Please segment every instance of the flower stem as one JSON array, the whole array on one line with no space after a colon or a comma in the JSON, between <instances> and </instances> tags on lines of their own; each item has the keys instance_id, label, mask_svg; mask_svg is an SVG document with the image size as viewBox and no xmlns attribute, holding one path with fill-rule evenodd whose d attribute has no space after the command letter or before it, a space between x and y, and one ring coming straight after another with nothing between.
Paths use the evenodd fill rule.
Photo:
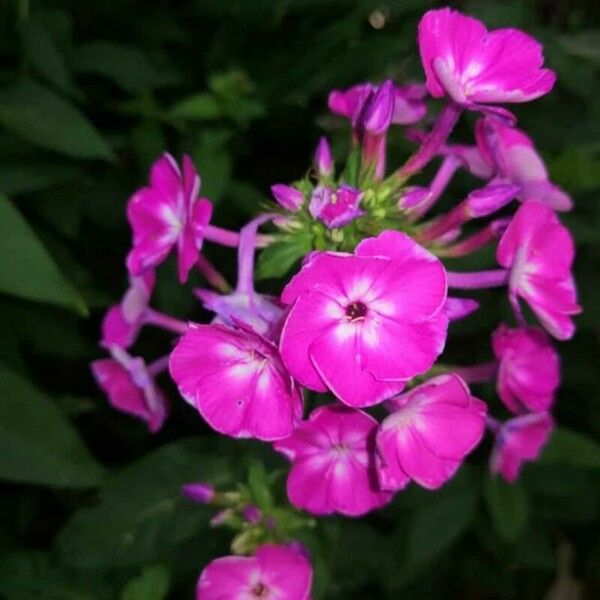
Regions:
<instances>
[{"instance_id":1,"label":"flower stem","mask_svg":"<svg viewBox=\"0 0 600 600\"><path fill-rule=\"evenodd\" d=\"M497 370L497 361L493 361L488 363L483 363L466 367L454 367L451 372L456 374L463 378L468 383L483 383L491 381L495 378Z\"/></svg>"},{"instance_id":2,"label":"flower stem","mask_svg":"<svg viewBox=\"0 0 600 600\"><path fill-rule=\"evenodd\" d=\"M145 313L145 317L144 319L146 323L180 334L184 333L187 329L187 323L178 319L152 309L148 308Z\"/></svg>"},{"instance_id":3,"label":"flower stem","mask_svg":"<svg viewBox=\"0 0 600 600\"><path fill-rule=\"evenodd\" d=\"M225 294L230 293L232 289L231 286L225 278L207 258L202 254L200 254L197 264L198 268L201 272L209 284L219 291Z\"/></svg>"},{"instance_id":4,"label":"flower stem","mask_svg":"<svg viewBox=\"0 0 600 600\"><path fill-rule=\"evenodd\" d=\"M206 225L203 230L205 239L224 246L231 247L237 247L239 243L239 235L237 232L211 225ZM256 248L263 248L271 244L275 240L274 236L268 235L258 235L256 239Z\"/></svg>"},{"instance_id":5,"label":"flower stem","mask_svg":"<svg viewBox=\"0 0 600 600\"><path fill-rule=\"evenodd\" d=\"M449 136L457 122L462 110L457 104L450 102L444 106L437 118L432 129L423 141L420 147L397 172L400 177L407 178L424 168L437 153L440 148L445 142Z\"/></svg>"},{"instance_id":6,"label":"flower stem","mask_svg":"<svg viewBox=\"0 0 600 600\"><path fill-rule=\"evenodd\" d=\"M504 269L498 269L496 270L474 272L468 272L464 273L447 271L447 281L449 287L460 289L481 289L499 287L506 285L509 278L509 271Z\"/></svg>"},{"instance_id":7,"label":"flower stem","mask_svg":"<svg viewBox=\"0 0 600 600\"><path fill-rule=\"evenodd\" d=\"M411 214L415 217L422 217L436 203L443 193L454 175L462 163L456 156L451 155L444 158L440 166L429 187L429 192L425 200L410 210Z\"/></svg>"},{"instance_id":8,"label":"flower stem","mask_svg":"<svg viewBox=\"0 0 600 600\"><path fill-rule=\"evenodd\" d=\"M150 375L154 377L166 370L168 366L170 355L168 354L159 358L147 366L147 370Z\"/></svg>"}]
</instances>

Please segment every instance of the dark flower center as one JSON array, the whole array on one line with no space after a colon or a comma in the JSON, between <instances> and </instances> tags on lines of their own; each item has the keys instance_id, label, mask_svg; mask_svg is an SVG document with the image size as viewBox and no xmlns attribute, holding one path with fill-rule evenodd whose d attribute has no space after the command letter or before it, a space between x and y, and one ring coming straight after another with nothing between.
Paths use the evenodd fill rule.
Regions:
<instances>
[{"instance_id":1,"label":"dark flower center","mask_svg":"<svg viewBox=\"0 0 600 600\"><path fill-rule=\"evenodd\" d=\"M252 592L256 598L266 598L268 593L268 589L267 588L263 583L259 582L258 584L253 587Z\"/></svg>"},{"instance_id":2,"label":"dark flower center","mask_svg":"<svg viewBox=\"0 0 600 600\"><path fill-rule=\"evenodd\" d=\"M346 314L351 320L355 320L366 317L367 312L367 307L363 302L357 301L353 302L346 307Z\"/></svg>"}]
</instances>

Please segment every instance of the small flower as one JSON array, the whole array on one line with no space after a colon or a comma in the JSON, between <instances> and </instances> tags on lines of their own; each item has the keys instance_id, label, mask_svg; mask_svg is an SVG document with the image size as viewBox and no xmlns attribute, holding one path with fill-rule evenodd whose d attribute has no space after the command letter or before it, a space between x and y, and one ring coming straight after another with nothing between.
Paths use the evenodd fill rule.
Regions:
<instances>
[{"instance_id":1,"label":"small flower","mask_svg":"<svg viewBox=\"0 0 600 600\"><path fill-rule=\"evenodd\" d=\"M550 181L546 166L538 153L532 140L521 130L506 124L503 120L492 117L486 117L478 121L476 130L478 146L483 157L497 171L496 178L517 184L520 188L519 197L520 201L535 200L542 202L555 210L566 211L572 209L572 200L564 191Z\"/></svg>"},{"instance_id":2,"label":"small flower","mask_svg":"<svg viewBox=\"0 0 600 600\"><path fill-rule=\"evenodd\" d=\"M107 348L117 346L127 349L134 343L144 322L144 317L155 283L155 275L153 271L149 271L138 277L130 276L130 286L119 304L113 306L107 311L102 324L102 336L101 345Z\"/></svg>"},{"instance_id":3,"label":"small flower","mask_svg":"<svg viewBox=\"0 0 600 600\"><path fill-rule=\"evenodd\" d=\"M286 286L281 297L282 302L291 306L282 331L280 347L283 360L293 376L303 385L316 391L331 390L343 403L356 407L374 405L400 391L408 379L429 369L444 347L448 322L443 310L446 297L446 280L444 268L439 260L404 234L396 231L386 231L377 237L365 239L357 246L354 254L326 252L314 254Z\"/></svg>"},{"instance_id":4,"label":"small flower","mask_svg":"<svg viewBox=\"0 0 600 600\"><path fill-rule=\"evenodd\" d=\"M530 327L517 329L510 329L502 323L492 335L492 343L495 355L499 362L497 381L497 391L504 405L514 413L521 413L525 410L534 412L547 411L554 402L555 393L560 381L560 369L559 358L548 337L543 330Z\"/></svg>"},{"instance_id":5,"label":"small flower","mask_svg":"<svg viewBox=\"0 0 600 600\"><path fill-rule=\"evenodd\" d=\"M262 512L257 506L251 505L247 505L242 511L242 515L245 521L251 524L255 524L259 523L262 519Z\"/></svg>"},{"instance_id":6,"label":"small flower","mask_svg":"<svg viewBox=\"0 0 600 600\"><path fill-rule=\"evenodd\" d=\"M91 363L92 372L98 384L108 397L109 401L113 407L120 411L134 416L146 422L150 431L154 433L160 430L169 412L169 406L167 398L156 385L143 359L139 357L132 357L122 349L114 347L112 351L113 358L96 360Z\"/></svg>"},{"instance_id":7,"label":"small flower","mask_svg":"<svg viewBox=\"0 0 600 600\"><path fill-rule=\"evenodd\" d=\"M543 62L542 46L534 39L525 33L515 29L501 29L489 32L480 21L448 8L430 10L421 19L418 30L418 40L422 63L425 71L427 89L432 96L437 98L447 95L458 104L467 108L478 108L476 104L526 102L544 95L552 89L556 78L551 70L542 68Z\"/></svg>"},{"instance_id":8,"label":"small flower","mask_svg":"<svg viewBox=\"0 0 600 600\"><path fill-rule=\"evenodd\" d=\"M263 544L251 557L229 556L216 559L209 563L201 573L196 590L196 600L271 600L309 600L312 581L312 568L308 559L300 552L289 546L269 544Z\"/></svg>"},{"instance_id":9,"label":"small flower","mask_svg":"<svg viewBox=\"0 0 600 600\"><path fill-rule=\"evenodd\" d=\"M333 173L334 165L330 147L326 137L321 137L317 146L314 159L314 163L315 169L319 177L330 177Z\"/></svg>"},{"instance_id":10,"label":"small flower","mask_svg":"<svg viewBox=\"0 0 600 600\"><path fill-rule=\"evenodd\" d=\"M210 504L214 498L215 494L214 486L203 482L196 483L191 483L183 485L181 489L183 495L191 501L201 504Z\"/></svg>"},{"instance_id":11,"label":"small flower","mask_svg":"<svg viewBox=\"0 0 600 600\"><path fill-rule=\"evenodd\" d=\"M518 312L518 297L523 298L528 304L549 333L558 339L563 340L571 338L576 330L571 317L581 311L576 301L576 289L571 270L574 257L574 244L570 233L560 222L553 211L544 204L536 201L528 201L521 205L500 241L497 250L497 261L504 267L510 269L509 292L512 304Z\"/></svg>"},{"instance_id":12,"label":"small flower","mask_svg":"<svg viewBox=\"0 0 600 600\"><path fill-rule=\"evenodd\" d=\"M208 199L198 198L200 179L189 156L183 155L183 173L171 155L166 153L152 165L150 176L150 187L141 188L130 199L127 208L127 215L133 231L133 247L127 258L127 267L132 275L139 275L163 262L174 247L177 247L179 278L182 283L186 281L190 270L197 260L204 236L203 229L209 223L212 213L212 205Z\"/></svg>"},{"instance_id":13,"label":"small flower","mask_svg":"<svg viewBox=\"0 0 600 600\"><path fill-rule=\"evenodd\" d=\"M276 442L274 448L289 458L293 464L287 482L288 497L293 505L317 515L323 515L335 512L349 516L360 516L389 502L392 495L379 489L375 469L375 432L378 424L372 417L360 411L337 405L319 407L296 430L290 437Z\"/></svg>"},{"instance_id":14,"label":"small flower","mask_svg":"<svg viewBox=\"0 0 600 600\"><path fill-rule=\"evenodd\" d=\"M299 211L305 200L304 194L299 190L291 186L283 184L274 184L271 188L271 193L279 205L288 211L295 212Z\"/></svg>"},{"instance_id":15,"label":"small flower","mask_svg":"<svg viewBox=\"0 0 600 600\"><path fill-rule=\"evenodd\" d=\"M554 426L553 420L550 414L543 412L515 417L505 422L498 431L495 445L490 458L490 469L493 474L500 473L505 480L512 483L517 480L524 462L529 461L535 461L548 440Z\"/></svg>"},{"instance_id":16,"label":"small flower","mask_svg":"<svg viewBox=\"0 0 600 600\"><path fill-rule=\"evenodd\" d=\"M320 220L329 228L338 228L346 226L355 219L365 214L360 208L360 204L363 192L343 183L337 190L326 186L320 186L315 189L312 194L309 206L309 211L312 217Z\"/></svg>"},{"instance_id":17,"label":"small flower","mask_svg":"<svg viewBox=\"0 0 600 600\"><path fill-rule=\"evenodd\" d=\"M478 444L485 430L486 404L470 395L469 388L458 375L450 374L433 378L390 402L394 410L382 423L377 433L377 447L379 455L378 471L380 483L383 489L395 490L404 488L411 480L428 489L437 489L453 476L463 460Z\"/></svg>"},{"instance_id":18,"label":"small flower","mask_svg":"<svg viewBox=\"0 0 600 600\"><path fill-rule=\"evenodd\" d=\"M301 392L284 367L276 347L253 330L240 324L236 330L219 325L199 325L191 323L171 354L169 365L170 373L184 399L194 406L213 429L225 435L238 438L252 437L268 441L284 438L290 435L302 417L302 397Z\"/></svg>"}]
</instances>

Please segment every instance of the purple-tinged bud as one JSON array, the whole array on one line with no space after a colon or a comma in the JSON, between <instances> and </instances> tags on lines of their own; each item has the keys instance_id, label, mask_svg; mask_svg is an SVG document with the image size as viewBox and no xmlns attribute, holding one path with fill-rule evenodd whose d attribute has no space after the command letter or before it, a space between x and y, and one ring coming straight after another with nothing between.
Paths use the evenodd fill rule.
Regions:
<instances>
[{"instance_id":1,"label":"purple-tinged bud","mask_svg":"<svg viewBox=\"0 0 600 600\"><path fill-rule=\"evenodd\" d=\"M210 504L213 500L215 495L215 491L213 486L209 484L198 482L200 483L192 483L186 484L181 487L181 492L187 499L200 504Z\"/></svg>"},{"instance_id":2,"label":"purple-tinged bud","mask_svg":"<svg viewBox=\"0 0 600 600\"><path fill-rule=\"evenodd\" d=\"M313 218L318 219L324 223L328 228L337 228L345 226L355 219L363 215L365 213L359 208L362 197L362 191L344 184L335 190L326 186L320 186L315 189L311 197L309 207L309 211Z\"/></svg>"},{"instance_id":3,"label":"purple-tinged bud","mask_svg":"<svg viewBox=\"0 0 600 600\"><path fill-rule=\"evenodd\" d=\"M252 505L248 505L243 509L242 514L243 518L249 523L256 524L260 522L262 518L262 513L260 509L256 506Z\"/></svg>"},{"instance_id":4,"label":"purple-tinged bud","mask_svg":"<svg viewBox=\"0 0 600 600\"><path fill-rule=\"evenodd\" d=\"M376 92L369 101L365 111L362 124L365 130L372 134L381 135L385 133L390 126L393 114L395 97L394 85L391 80L387 80L380 85Z\"/></svg>"},{"instance_id":5,"label":"purple-tinged bud","mask_svg":"<svg viewBox=\"0 0 600 600\"><path fill-rule=\"evenodd\" d=\"M405 193L400 198L398 202L398 208L402 210L408 209L417 206L426 200L430 193L429 188L415 186L406 189Z\"/></svg>"},{"instance_id":6,"label":"purple-tinged bud","mask_svg":"<svg viewBox=\"0 0 600 600\"><path fill-rule=\"evenodd\" d=\"M451 297L447 297L446 301L443 308L444 312L450 321L460 320L466 317L476 311L480 305L476 300L465 298Z\"/></svg>"},{"instance_id":7,"label":"purple-tinged bud","mask_svg":"<svg viewBox=\"0 0 600 600\"><path fill-rule=\"evenodd\" d=\"M325 137L321 137L315 152L314 165L318 175L321 177L329 177L333 172L334 165L329 143Z\"/></svg>"},{"instance_id":8,"label":"purple-tinged bud","mask_svg":"<svg viewBox=\"0 0 600 600\"><path fill-rule=\"evenodd\" d=\"M494 184L492 183L474 191L469 194L466 203L467 210L470 216L478 218L488 216L501 209L514 199L520 191L520 186L511 184Z\"/></svg>"},{"instance_id":9,"label":"purple-tinged bud","mask_svg":"<svg viewBox=\"0 0 600 600\"><path fill-rule=\"evenodd\" d=\"M272 195L278 203L283 208L292 212L297 212L301 207L304 202L304 194L299 190L291 186L283 184L274 184L271 188Z\"/></svg>"},{"instance_id":10,"label":"purple-tinged bud","mask_svg":"<svg viewBox=\"0 0 600 600\"><path fill-rule=\"evenodd\" d=\"M294 540L290 540L286 545L301 555L305 558L310 561L311 559L311 555L309 550L307 546L301 542Z\"/></svg>"},{"instance_id":11,"label":"purple-tinged bud","mask_svg":"<svg viewBox=\"0 0 600 600\"><path fill-rule=\"evenodd\" d=\"M492 235L496 238L500 238L504 233L508 227L512 219L508 217L506 218L502 218L492 221L489 225Z\"/></svg>"},{"instance_id":12,"label":"purple-tinged bud","mask_svg":"<svg viewBox=\"0 0 600 600\"><path fill-rule=\"evenodd\" d=\"M226 523L230 518L234 516L235 512L231 509L224 509L216 514L209 522L210 527L217 527L222 525Z\"/></svg>"}]
</instances>

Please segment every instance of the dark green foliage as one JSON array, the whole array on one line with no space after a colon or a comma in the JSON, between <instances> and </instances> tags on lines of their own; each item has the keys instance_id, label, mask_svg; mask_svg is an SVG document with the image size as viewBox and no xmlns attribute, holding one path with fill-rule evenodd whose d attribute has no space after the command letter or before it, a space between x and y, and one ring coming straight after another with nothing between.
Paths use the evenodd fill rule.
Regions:
<instances>
[{"instance_id":1,"label":"dark green foliage","mask_svg":"<svg viewBox=\"0 0 600 600\"><path fill-rule=\"evenodd\" d=\"M164 431L152 438L138 421L112 412L91 379L87 363L102 354L96 346L102 312L122 294L126 281L124 258L130 239L123 208L130 193L145 182L149 165L160 152L189 153L200 169L204 194L214 201L218 224L239 227L268 200L270 185L304 178L319 135L326 131L336 152L349 135L326 111L327 90L368 79L421 77L414 41L418 16L433 3L420 0L227 0L136 2L129 0L5 0L0 5L0 270L0 597L9 600L155 600L191 598L198 573L211 558L228 553L229 532L207 528L211 511L185 501L178 492L182 482L204 480L233 488L236 481L245 481L264 510L274 502L265 483L282 463L263 445L218 439L169 387L175 409ZM583 0L477 0L459 4L492 26L521 26L544 41L549 65L558 71L559 83L551 96L514 110L547 159L553 179L573 194L577 208L564 218L579 242L576 273L584 309L574 341L560 345L565 376L554 415L560 425L538 465L527 466L517 487L487 478L487 442L448 486L436 494L410 487L385 509L362 520L327 518L299 535L310 548L315 569L314 599L357 600L457 598L499 599L543 598L550 588L576 580L586 598L600 598L600 283L600 19L595 2ZM490 359L489 330L508 311L503 296L492 291L485 295L484 309L456 326L449 351L456 363ZM177 286L172 263L161 268L156 305L180 317L203 318L188 289L204 283L197 275L184 293ZM274 245L258 259L258 275L268 281L286 274L310 248L311 240L296 236L294 246ZM207 245L207 254L230 278L234 273L234 252ZM144 332L140 352L153 358L161 353L167 338ZM396 134L390 148L390 163L398 164L410 148ZM485 268L493 257L482 252L463 268ZM459 198L472 182L460 176L451 191ZM283 496L283 477L276 477L275 489ZM486 389L485 399L495 402L492 389Z\"/></svg>"}]
</instances>

